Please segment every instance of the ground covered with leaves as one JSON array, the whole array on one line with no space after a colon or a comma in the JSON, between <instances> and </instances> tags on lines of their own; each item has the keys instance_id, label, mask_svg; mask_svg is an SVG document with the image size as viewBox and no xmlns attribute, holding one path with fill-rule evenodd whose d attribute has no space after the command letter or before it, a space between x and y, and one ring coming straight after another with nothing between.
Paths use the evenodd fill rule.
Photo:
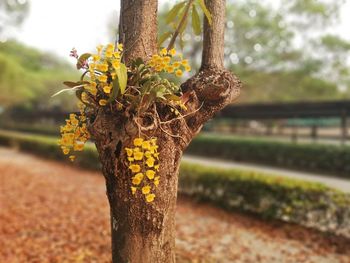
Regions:
<instances>
[{"instance_id":1,"label":"ground covered with leaves","mask_svg":"<svg viewBox=\"0 0 350 263\"><path fill-rule=\"evenodd\" d=\"M105 191L104 180L99 173L81 170L59 163L48 161L7 149L0 148L0 262L12 263L21 262L110 262L110 246L109 211ZM315 262L319 263L350 262L350 240L328 236L293 225L276 222L264 222L245 215L229 213L206 204L198 204L186 198L180 198L178 204L177 219L177 237L176 241L178 262L283 262Z\"/></svg>"}]
</instances>

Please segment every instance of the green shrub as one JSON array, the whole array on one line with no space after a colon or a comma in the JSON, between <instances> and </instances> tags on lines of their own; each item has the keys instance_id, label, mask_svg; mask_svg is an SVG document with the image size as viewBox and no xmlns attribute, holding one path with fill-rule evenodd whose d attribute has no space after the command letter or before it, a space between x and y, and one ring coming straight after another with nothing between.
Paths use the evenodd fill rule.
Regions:
<instances>
[{"instance_id":1,"label":"green shrub","mask_svg":"<svg viewBox=\"0 0 350 263\"><path fill-rule=\"evenodd\" d=\"M180 168L179 187L179 193L193 197L199 200L208 201L229 210L252 213L266 219L277 219L300 224L324 231L330 231L350 237L350 195L341 192L327 187L322 184L267 175L254 172L235 170L225 170L186 163L182 163ZM62 154L57 144L56 138L33 135L24 135L20 133L0 131L0 145L16 147L24 151L34 153L40 156L66 162L68 158ZM97 152L93 145L89 144L83 152L78 156L74 165L90 169L100 169Z\"/></svg>"},{"instance_id":2,"label":"green shrub","mask_svg":"<svg viewBox=\"0 0 350 263\"><path fill-rule=\"evenodd\" d=\"M300 224L321 230L325 230L335 232L350 237L350 195L345 194L325 186L323 184L271 176L254 172L234 170L225 170L184 163L181 165L180 176L180 185L179 189L180 193L194 197L200 200L209 201L226 209L230 210L253 213L267 219L277 219Z\"/></svg>"},{"instance_id":3,"label":"green shrub","mask_svg":"<svg viewBox=\"0 0 350 263\"><path fill-rule=\"evenodd\" d=\"M294 144L286 142L281 142L266 140L219 137L211 135L201 135L193 140L186 151L186 153L210 157L220 158L230 160L250 162L301 170L332 174L343 177L350 178L350 146L345 146L314 144Z\"/></svg>"},{"instance_id":4,"label":"green shrub","mask_svg":"<svg viewBox=\"0 0 350 263\"><path fill-rule=\"evenodd\" d=\"M200 135L193 140L186 151L186 153L208 157L213 157L222 159L255 163L306 171L330 174L341 177L350 178L350 147L325 144L296 144L263 139L249 139L234 137L223 137L211 135ZM3 123L0 127L8 129L12 129L24 132L30 132L47 135L53 135L58 134L59 128L10 124Z\"/></svg>"}]
</instances>

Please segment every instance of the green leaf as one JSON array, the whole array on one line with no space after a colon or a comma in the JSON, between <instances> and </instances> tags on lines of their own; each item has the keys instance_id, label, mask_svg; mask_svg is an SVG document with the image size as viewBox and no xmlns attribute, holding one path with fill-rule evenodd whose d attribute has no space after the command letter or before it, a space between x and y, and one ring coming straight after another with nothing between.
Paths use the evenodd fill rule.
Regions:
<instances>
[{"instance_id":1,"label":"green leaf","mask_svg":"<svg viewBox=\"0 0 350 263\"><path fill-rule=\"evenodd\" d=\"M81 85L81 82L76 82L66 81L64 82L63 83L63 84L70 88L73 88L77 86Z\"/></svg>"},{"instance_id":2,"label":"green leaf","mask_svg":"<svg viewBox=\"0 0 350 263\"><path fill-rule=\"evenodd\" d=\"M143 64L144 64L144 62L142 58L139 57L131 63L132 67L135 67L136 68Z\"/></svg>"},{"instance_id":3,"label":"green leaf","mask_svg":"<svg viewBox=\"0 0 350 263\"><path fill-rule=\"evenodd\" d=\"M122 95L123 93L124 95L127 84L127 66L126 68L125 64L121 63L119 68L117 69L116 70L116 75L117 73L119 88Z\"/></svg>"},{"instance_id":4,"label":"green leaf","mask_svg":"<svg viewBox=\"0 0 350 263\"><path fill-rule=\"evenodd\" d=\"M176 17L180 11L185 5L188 2L184 1L182 2L181 2L177 4L170 10L166 16L166 24L168 24L174 21Z\"/></svg>"},{"instance_id":5,"label":"green leaf","mask_svg":"<svg viewBox=\"0 0 350 263\"><path fill-rule=\"evenodd\" d=\"M166 94L164 97L168 100L177 101L181 101L181 98L180 97L173 94Z\"/></svg>"},{"instance_id":6,"label":"green leaf","mask_svg":"<svg viewBox=\"0 0 350 263\"><path fill-rule=\"evenodd\" d=\"M210 13L205 4L204 0L198 0L198 2L200 6L208 21L209 25L213 24L212 23L212 18Z\"/></svg>"},{"instance_id":7,"label":"green leaf","mask_svg":"<svg viewBox=\"0 0 350 263\"><path fill-rule=\"evenodd\" d=\"M76 65L77 69L81 69L85 60L86 60L92 55L89 53L85 53L83 54L79 57Z\"/></svg>"},{"instance_id":8,"label":"green leaf","mask_svg":"<svg viewBox=\"0 0 350 263\"><path fill-rule=\"evenodd\" d=\"M187 26L188 20L188 16L186 16L185 19L184 23L183 23L179 29L179 33L182 34L186 28ZM185 15L185 9L183 13L181 16L181 17ZM181 23L181 22L182 21L178 22Z\"/></svg>"},{"instance_id":9,"label":"green leaf","mask_svg":"<svg viewBox=\"0 0 350 263\"><path fill-rule=\"evenodd\" d=\"M172 32L169 31L164 33L159 37L158 44L159 48L166 40L167 39L172 35Z\"/></svg>"},{"instance_id":10,"label":"green leaf","mask_svg":"<svg viewBox=\"0 0 350 263\"><path fill-rule=\"evenodd\" d=\"M196 8L195 5L193 5L192 10L192 25L193 31L195 35L200 35L201 33L201 31L200 18Z\"/></svg>"},{"instance_id":11,"label":"green leaf","mask_svg":"<svg viewBox=\"0 0 350 263\"><path fill-rule=\"evenodd\" d=\"M112 92L110 97L109 98L107 102L110 103L116 99L118 95L120 88L118 79L117 78L113 80L112 87Z\"/></svg>"}]
</instances>

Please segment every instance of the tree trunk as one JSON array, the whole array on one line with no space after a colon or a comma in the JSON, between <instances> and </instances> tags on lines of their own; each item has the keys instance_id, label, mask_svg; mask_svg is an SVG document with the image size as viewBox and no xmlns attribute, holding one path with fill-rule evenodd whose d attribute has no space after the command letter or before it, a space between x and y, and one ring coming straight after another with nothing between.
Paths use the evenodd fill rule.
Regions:
<instances>
[{"instance_id":1,"label":"tree trunk","mask_svg":"<svg viewBox=\"0 0 350 263\"><path fill-rule=\"evenodd\" d=\"M193 138L200 130L204 122L211 118L214 114L239 95L240 83L238 79L228 71L223 68L223 36L225 8L225 0L211 0L206 2L209 10L213 15L213 21L211 29L206 22L204 28L204 40L203 61L201 71L182 85L184 96L188 110L185 118L171 119L169 109L159 104L153 105L135 120L135 117L115 115L108 107L99 108L97 112L89 117L89 130L98 150L106 185L111 214L112 256L113 262L158 263L175 262L175 216L179 165L183 151ZM154 0L121 0L121 10L119 32L120 41L124 44L125 54L124 58L126 63L136 58L140 57L146 60L152 55L157 53L157 10L158 2ZM147 204L141 193L133 195L131 191L131 177L124 147L132 147L133 139L139 135L139 126L144 138L157 137L159 148L160 170L159 168L160 183L155 192L156 196L155 201Z\"/></svg>"}]
</instances>

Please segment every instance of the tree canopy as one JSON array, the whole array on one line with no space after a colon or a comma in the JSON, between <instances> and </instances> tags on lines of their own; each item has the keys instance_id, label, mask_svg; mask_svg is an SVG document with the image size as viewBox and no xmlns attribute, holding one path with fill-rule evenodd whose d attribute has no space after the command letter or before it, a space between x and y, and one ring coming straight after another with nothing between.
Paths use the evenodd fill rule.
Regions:
<instances>
[{"instance_id":1,"label":"tree canopy","mask_svg":"<svg viewBox=\"0 0 350 263\"><path fill-rule=\"evenodd\" d=\"M287 1L258 1L252 0L228 1L226 12L227 17L225 41L225 61L227 66L241 77L244 86L239 102L248 102L288 101L307 100L323 100L349 98L350 92L350 76L348 67L350 43L339 36L330 32L332 27L339 20L339 11L344 1L340 0L334 1L299 0ZM183 43L192 42L191 45L185 45L185 52L193 58L200 59L201 37L192 35L190 27L183 35ZM169 28L165 23L166 18L164 14L160 20L162 32L166 32Z\"/></svg>"},{"instance_id":2,"label":"tree canopy","mask_svg":"<svg viewBox=\"0 0 350 263\"><path fill-rule=\"evenodd\" d=\"M14 41L8 41L4 43L0 43L0 69L0 86L1 90L0 99L0 107L7 107L13 105L20 105L32 109L39 108L60 107L64 107L64 110L69 110L73 108L74 103L71 98L67 95L51 99L51 95L55 93L58 87L62 86L62 79L74 77L76 76L70 65L51 54L45 53L29 47Z\"/></svg>"}]
</instances>

